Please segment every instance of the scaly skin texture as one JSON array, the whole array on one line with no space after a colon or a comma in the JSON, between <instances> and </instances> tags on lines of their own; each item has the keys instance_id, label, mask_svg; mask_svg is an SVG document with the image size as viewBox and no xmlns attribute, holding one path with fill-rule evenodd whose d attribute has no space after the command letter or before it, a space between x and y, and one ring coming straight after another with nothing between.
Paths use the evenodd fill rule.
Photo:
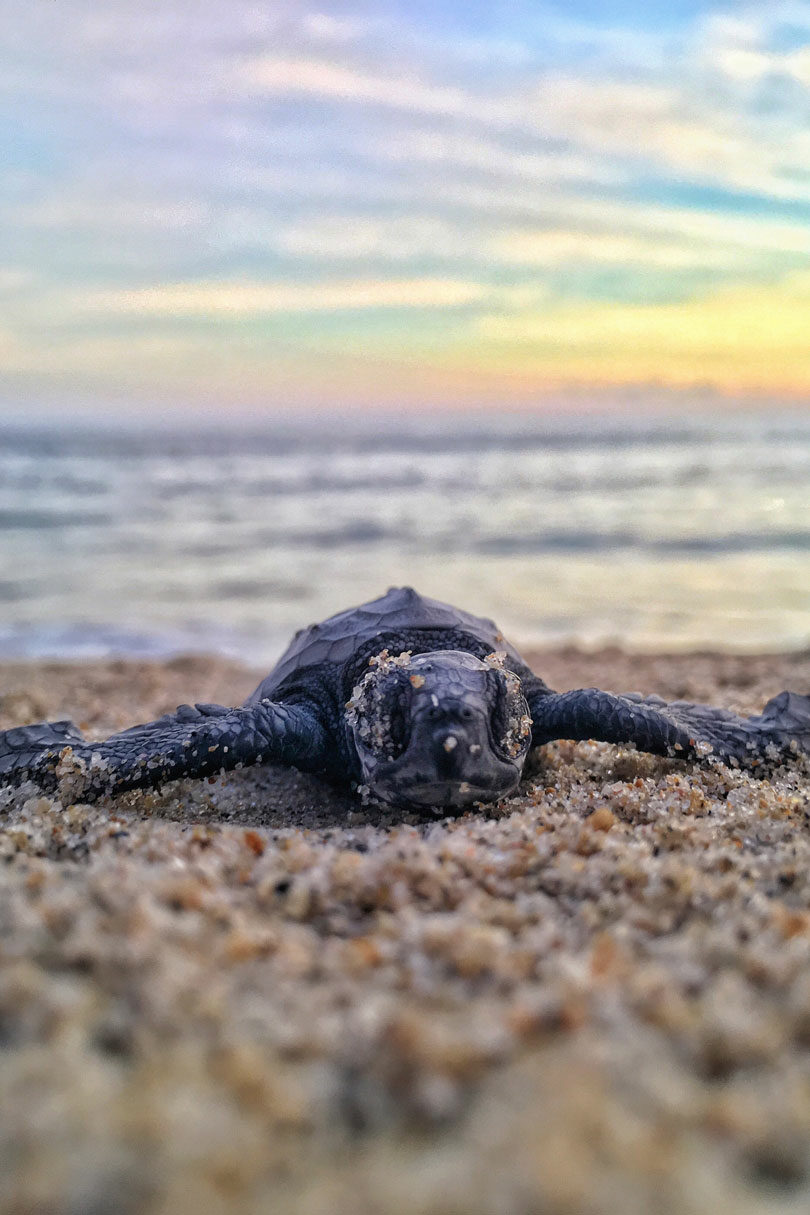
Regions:
<instances>
[{"instance_id":1,"label":"scaly skin texture","mask_svg":"<svg viewBox=\"0 0 810 1215\"><path fill-rule=\"evenodd\" d=\"M787 754L810 751L810 697L785 691L769 701L761 715L743 718L730 711L683 701L667 702L656 696L642 696L636 693L617 695L592 688L529 699L533 722L533 741L537 745L562 737L578 740L591 738L614 743L632 742L639 750L657 754L672 754L690 758L707 754L748 767L756 767Z\"/></svg>"},{"instance_id":2,"label":"scaly skin texture","mask_svg":"<svg viewBox=\"0 0 810 1215\"><path fill-rule=\"evenodd\" d=\"M0 784L17 784L29 778L47 793L61 786L76 800L92 801L105 793L153 787L183 776L201 777L264 761L284 763L315 772L324 766L329 739L312 714L295 706L269 703L235 710L216 705L180 706L176 713L117 734L103 742L87 742L71 722L51 723L16 728L0 735Z\"/></svg>"},{"instance_id":3,"label":"scaly skin texture","mask_svg":"<svg viewBox=\"0 0 810 1215\"><path fill-rule=\"evenodd\" d=\"M265 761L287 764L344 783L361 785L386 768L384 800L423 803L435 786L440 806L495 799L504 792L504 762L511 759L499 746L503 700L511 675L517 676L531 716L531 741L534 746L559 738L597 740L635 745L639 750L694 759L706 754L754 768L799 751L810 752L810 696L784 692L769 702L761 715L744 719L724 710L636 694L616 695L593 688L557 694L533 674L492 623L424 598L406 587L298 634L278 665L240 709L213 705L182 706L173 714L94 743L69 722L41 723L0 733L0 784L17 784L29 779L45 790L88 801L109 792L152 787L180 777L200 777ZM356 716L346 709L374 659L381 654L436 655L436 660L392 691L381 690L383 710L390 694L392 715L400 713L401 756L391 754L392 735L379 741L387 749L383 766L356 735ZM527 726L525 742L512 757L517 782L529 742ZM463 656L473 656L474 662L460 683ZM458 688L469 683L462 706ZM475 676L489 662L488 675ZM426 713L426 695L433 707Z\"/></svg>"}]
</instances>

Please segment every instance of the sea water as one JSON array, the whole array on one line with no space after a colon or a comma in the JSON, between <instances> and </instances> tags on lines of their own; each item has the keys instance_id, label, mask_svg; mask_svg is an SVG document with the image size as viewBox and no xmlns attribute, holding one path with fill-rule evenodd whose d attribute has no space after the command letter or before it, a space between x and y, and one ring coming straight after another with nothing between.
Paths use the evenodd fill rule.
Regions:
<instances>
[{"instance_id":1,"label":"sea water","mask_svg":"<svg viewBox=\"0 0 810 1215\"><path fill-rule=\"evenodd\" d=\"M296 628L402 583L495 619L520 644L573 641L590 647L614 641L636 649L730 648L739 650L799 648L810 646L810 414L797 412L656 419L520 416L318 417L200 425L191 420L153 428L147 422L0 427L0 655L162 655L184 651L219 651L262 664L273 660Z\"/></svg>"}]
</instances>

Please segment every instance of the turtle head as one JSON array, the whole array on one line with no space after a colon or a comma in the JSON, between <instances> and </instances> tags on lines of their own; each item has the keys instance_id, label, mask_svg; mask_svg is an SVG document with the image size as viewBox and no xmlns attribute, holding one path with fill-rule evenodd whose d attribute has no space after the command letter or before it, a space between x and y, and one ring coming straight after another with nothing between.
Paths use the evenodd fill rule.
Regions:
<instances>
[{"instance_id":1,"label":"turtle head","mask_svg":"<svg viewBox=\"0 0 810 1215\"><path fill-rule=\"evenodd\" d=\"M369 670L355 688L347 707L347 720L362 768L363 781L371 794L393 804L460 808L480 801L494 801L512 792L519 782L531 737L531 719L518 677L503 666L503 655L490 655L484 662L463 651L437 651L412 657L407 653L391 659L386 651L370 661Z\"/></svg>"}]
</instances>

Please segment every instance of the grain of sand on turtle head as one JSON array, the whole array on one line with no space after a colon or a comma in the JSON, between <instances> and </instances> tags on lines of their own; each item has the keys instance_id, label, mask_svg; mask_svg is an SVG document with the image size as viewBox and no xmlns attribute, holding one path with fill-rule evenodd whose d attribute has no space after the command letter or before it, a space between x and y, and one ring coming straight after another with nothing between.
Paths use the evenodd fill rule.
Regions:
<instances>
[{"instance_id":1,"label":"grain of sand on turtle head","mask_svg":"<svg viewBox=\"0 0 810 1215\"><path fill-rule=\"evenodd\" d=\"M501 805L439 821L359 805L294 772L265 768L87 805L62 806L29 788L3 794L0 844L1 1210L41 1212L294 1212L309 1215L579 1212L761 1213L810 1209L810 778L803 762L762 780L721 766L698 768L596 743L545 747L535 774ZM256 677L220 659L179 659L169 663L5 664L0 681L0 728L67 714L99 736L168 711L189 695L239 704ZM534 655L533 665L555 686L635 688L753 711L782 687L810 688L810 655L644 657L566 650Z\"/></svg>"}]
</instances>

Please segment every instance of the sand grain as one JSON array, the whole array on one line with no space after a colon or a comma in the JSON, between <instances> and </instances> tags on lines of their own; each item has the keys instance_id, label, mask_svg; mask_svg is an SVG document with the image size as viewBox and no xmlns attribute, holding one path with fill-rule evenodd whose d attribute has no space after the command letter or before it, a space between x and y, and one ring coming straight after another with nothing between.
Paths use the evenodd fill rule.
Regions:
<instances>
[{"instance_id":1,"label":"sand grain","mask_svg":"<svg viewBox=\"0 0 810 1215\"><path fill-rule=\"evenodd\" d=\"M545 748L536 774L506 804L449 821L379 813L298 774L267 768L86 806L63 806L28 789L4 795L0 839L0 1163L3 1210L42 1212L300 1212L304 1215L580 1212L749 1213L807 1210L810 1203L810 779L801 763L765 782L722 767L700 769L604 745L561 743ZM66 714L99 736L169 710L182 700L240 702L260 676L218 659L187 658L167 663L5 664L0 673L0 727ZM535 656L534 666L558 687L596 685L707 700L752 712L782 687L810 690L810 655L645 657L566 650Z\"/></svg>"}]
</instances>

